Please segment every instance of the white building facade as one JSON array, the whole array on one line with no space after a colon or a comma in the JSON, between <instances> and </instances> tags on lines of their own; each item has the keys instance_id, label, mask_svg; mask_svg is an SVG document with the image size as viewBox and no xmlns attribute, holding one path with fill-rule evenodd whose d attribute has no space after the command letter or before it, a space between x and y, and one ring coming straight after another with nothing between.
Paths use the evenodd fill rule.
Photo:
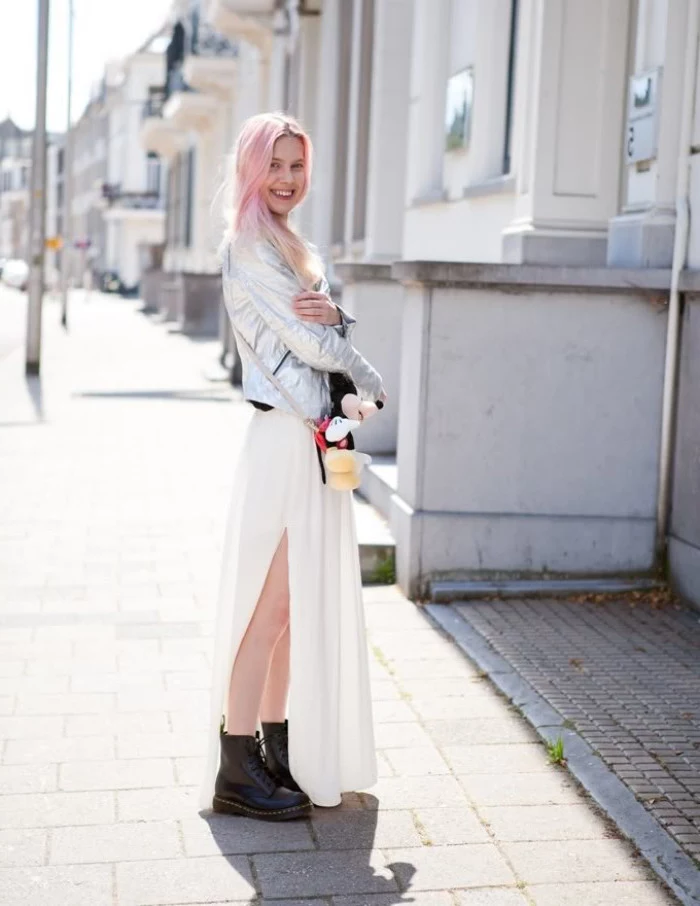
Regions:
<instances>
[{"instance_id":1,"label":"white building facade","mask_svg":"<svg viewBox=\"0 0 700 906\"><path fill-rule=\"evenodd\" d=\"M241 49L228 86L201 83L202 92L225 104L229 124L199 152L218 159L245 114L281 106L298 115L312 134L317 154L313 190L300 215L301 227L323 252L334 285L358 319L357 342L385 375L392 405L363 432L363 446L384 457L368 475L365 492L388 515L396 537L399 582L412 594L429 594L439 583L498 577L652 575L668 552L675 583L691 600L700 601L700 503L696 452L700 445L700 310L693 268L700 267L700 186L695 148L700 147L698 1L687 0L203 0L199 12Z\"/></svg>"}]
</instances>

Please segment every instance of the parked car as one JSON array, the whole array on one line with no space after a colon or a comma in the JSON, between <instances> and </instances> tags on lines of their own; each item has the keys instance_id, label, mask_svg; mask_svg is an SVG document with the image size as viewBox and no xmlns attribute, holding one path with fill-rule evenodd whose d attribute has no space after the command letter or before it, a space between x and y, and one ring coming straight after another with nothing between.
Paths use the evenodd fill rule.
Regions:
<instances>
[{"instance_id":1,"label":"parked car","mask_svg":"<svg viewBox=\"0 0 700 906\"><path fill-rule=\"evenodd\" d=\"M6 262L6 259L2 258L0 258L0 279L2 278L2 274L4 266Z\"/></svg>"},{"instance_id":2,"label":"parked car","mask_svg":"<svg viewBox=\"0 0 700 906\"><path fill-rule=\"evenodd\" d=\"M25 261L18 259L9 259L4 264L2 271L2 281L7 285L26 291L27 287L29 272L29 268Z\"/></svg>"},{"instance_id":3,"label":"parked car","mask_svg":"<svg viewBox=\"0 0 700 906\"><path fill-rule=\"evenodd\" d=\"M106 293L123 293L124 287L117 273L113 271L105 271L101 276L101 290Z\"/></svg>"}]
</instances>

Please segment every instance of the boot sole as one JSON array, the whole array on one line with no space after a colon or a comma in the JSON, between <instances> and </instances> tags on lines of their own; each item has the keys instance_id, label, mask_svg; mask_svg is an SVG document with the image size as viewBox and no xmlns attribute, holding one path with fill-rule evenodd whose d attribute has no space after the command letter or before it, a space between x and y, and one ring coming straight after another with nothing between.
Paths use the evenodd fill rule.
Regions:
<instances>
[{"instance_id":1,"label":"boot sole","mask_svg":"<svg viewBox=\"0 0 700 906\"><path fill-rule=\"evenodd\" d=\"M255 818L272 821L280 821L306 817L311 814L313 807L311 802L304 805L275 810L257 809L247 805L229 800L225 800L214 796L212 806L214 812Z\"/></svg>"}]
</instances>

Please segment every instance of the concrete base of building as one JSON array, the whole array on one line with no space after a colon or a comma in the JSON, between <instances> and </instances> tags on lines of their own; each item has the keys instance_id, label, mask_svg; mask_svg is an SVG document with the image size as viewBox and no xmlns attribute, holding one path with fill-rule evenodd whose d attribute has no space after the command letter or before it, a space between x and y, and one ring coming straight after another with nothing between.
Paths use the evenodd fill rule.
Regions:
<instances>
[{"instance_id":1,"label":"concrete base of building","mask_svg":"<svg viewBox=\"0 0 700 906\"><path fill-rule=\"evenodd\" d=\"M700 485L698 460L700 448L700 296L697 291L686 294L683 308L673 480L673 490L671 514L671 536L669 544L670 565L672 580L679 592L695 605L700 606Z\"/></svg>"},{"instance_id":2,"label":"concrete base of building","mask_svg":"<svg viewBox=\"0 0 700 906\"><path fill-rule=\"evenodd\" d=\"M140 294L144 304L144 309L149 312L156 312L160 310L160 294L165 272L161 270L151 270L143 273L140 282Z\"/></svg>"},{"instance_id":3,"label":"concrete base of building","mask_svg":"<svg viewBox=\"0 0 700 906\"><path fill-rule=\"evenodd\" d=\"M396 452L399 398L399 381L401 346L400 338L402 319L403 287L391 278L391 265L383 263L337 262L334 271L343 281L341 305L358 321L353 334L353 342L361 352L381 373L389 399L384 409L374 417L366 421L356 433L356 440L359 450L375 455L384 455Z\"/></svg>"},{"instance_id":4,"label":"concrete base of building","mask_svg":"<svg viewBox=\"0 0 700 906\"><path fill-rule=\"evenodd\" d=\"M540 573L583 576L648 573L653 569L657 476L667 317L654 302L669 280L666 272L400 261L392 271L405 285L396 486L391 495L390 527L396 539L398 584L412 596L425 594L431 580L500 574L527 577Z\"/></svg>"},{"instance_id":5,"label":"concrete base of building","mask_svg":"<svg viewBox=\"0 0 700 906\"><path fill-rule=\"evenodd\" d=\"M649 268L668 268L672 264L675 227L675 213L671 210L654 210L630 214L623 214L613 219L610 223L607 253L607 262L610 267Z\"/></svg>"},{"instance_id":6,"label":"concrete base of building","mask_svg":"<svg viewBox=\"0 0 700 906\"><path fill-rule=\"evenodd\" d=\"M220 274L207 274L182 272L180 276L179 321L183 332L203 336L217 337L219 333L220 313L223 302L221 279Z\"/></svg>"},{"instance_id":7,"label":"concrete base of building","mask_svg":"<svg viewBox=\"0 0 700 906\"><path fill-rule=\"evenodd\" d=\"M522 229L511 228L504 232L502 238L502 257L505 264L568 265L582 267L597 267L605 265L607 250L607 236L605 232L576 233L527 227Z\"/></svg>"},{"instance_id":8,"label":"concrete base of building","mask_svg":"<svg viewBox=\"0 0 700 906\"><path fill-rule=\"evenodd\" d=\"M180 283L178 274L170 272L164 272L159 291L159 301L158 308L164 320L169 321L177 321L179 313Z\"/></svg>"},{"instance_id":9,"label":"concrete base of building","mask_svg":"<svg viewBox=\"0 0 700 906\"><path fill-rule=\"evenodd\" d=\"M693 545L674 537L669 537L668 552L672 586L678 594L690 603L700 608L700 547Z\"/></svg>"}]
</instances>

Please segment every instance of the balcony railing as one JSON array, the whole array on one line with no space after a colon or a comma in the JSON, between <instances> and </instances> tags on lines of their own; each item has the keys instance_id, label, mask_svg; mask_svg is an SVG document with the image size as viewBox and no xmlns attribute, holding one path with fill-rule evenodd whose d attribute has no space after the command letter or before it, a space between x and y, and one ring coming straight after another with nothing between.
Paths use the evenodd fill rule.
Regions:
<instances>
[{"instance_id":1,"label":"balcony railing","mask_svg":"<svg viewBox=\"0 0 700 906\"><path fill-rule=\"evenodd\" d=\"M102 197L110 208L115 207L131 209L160 209L163 205L163 200L158 190L134 191L123 191L120 184L102 183Z\"/></svg>"},{"instance_id":2,"label":"balcony railing","mask_svg":"<svg viewBox=\"0 0 700 906\"><path fill-rule=\"evenodd\" d=\"M193 11L185 22L186 39L185 46L185 53L203 57L236 58L238 54L238 46L213 29L209 23L201 18L197 11Z\"/></svg>"},{"instance_id":3,"label":"balcony railing","mask_svg":"<svg viewBox=\"0 0 700 906\"><path fill-rule=\"evenodd\" d=\"M162 117L162 110L166 97L165 87L159 89L151 89L148 98L144 104L142 110L142 119L153 117Z\"/></svg>"}]
</instances>

